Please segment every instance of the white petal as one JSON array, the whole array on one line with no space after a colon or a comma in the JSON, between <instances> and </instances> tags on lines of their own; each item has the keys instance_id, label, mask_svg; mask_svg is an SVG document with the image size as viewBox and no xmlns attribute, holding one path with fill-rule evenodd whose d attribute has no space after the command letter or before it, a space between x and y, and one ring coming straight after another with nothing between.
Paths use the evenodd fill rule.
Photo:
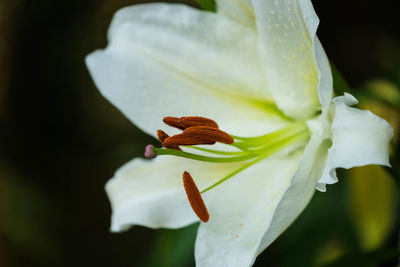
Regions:
<instances>
[{"instance_id":1,"label":"white petal","mask_svg":"<svg viewBox=\"0 0 400 267\"><path fill-rule=\"evenodd\" d=\"M287 229L290 225L299 215L304 209L311 199L315 191L315 187L318 179L320 177L323 170L328 148L330 144L326 140L322 131L316 131L313 134L298 164L298 169L292 179L290 186L280 200L268 229L265 233L258 247L258 253L260 253L274 241L281 233Z\"/></svg>"},{"instance_id":2,"label":"white petal","mask_svg":"<svg viewBox=\"0 0 400 267\"><path fill-rule=\"evenodd\" d=\"M163 227L170 228L179 228L194 222L198 220L191 208L188 202L187 197L182 184L182 175L185 170L190 172L200 188L204 188L212 183L217 179L226 175L240 166L239 164L222 164L200 163L196 161L173 157L172 156L166 157L160 156L153 160L135 159L127 163L118 170L115 175L106 185L106 190L111 202L112 208L112 218L111 231L122 231L127 229L133 225L140 225L155 228Z\"/></svg>"},{"instance_id":3,"label":"white petal","mask_svg":"<svg viewBox=\"0 0 400 267\"><path fill-rule=\"evenodd\" d=\"M245 26L251 27L255 27L255 16L253 8L250 0L216 0L217 6L217 13L225 16Z\"/></svg>"},{"instance_id":4,"label":"white petal","mask_svg":"<svg viewBox=\"0 0 400 267\"><path fill-rule=\"evenodd\" d=\"M355 97L350 94L345 92L343 96L339 96L334 98L333 101L335 103L343 103L348 106L352 106L358 104L358 101Z\"/></svg>"},{"instance_id":5,"label":"white petal","mask_svg":"<svg viewBox=\"0 0 400 267\"><path fill-rule=\"evenodd\" d=\"M318 89L320 81L320 96L322 105L329 104L332 92L332 83L328 60L319 42L316 38L316 31L319 21L315 13L310 0L251 0L256 14L256 23L259 34L259 49L265 72L267 84L278 106L288 115L294 118L304 118L309 117L321 109L318 96Z\"/></svg>"},{"instance_id":6,"label":"white petal","mask_svg":"<svg viewBox=\"0 0 400 267\"><path fill-rule=\"evenodd\" d=\"M332 100L333 92L333 79L328 58L318 38L315 35L314 44L314 50L315 58L318 69L318 75L319 79L318 88L318 92L319 100L321 104L322 108L322 112L324 116L327 114L330 104Z\"/></svg>"},{"instance_id":7,"label":"white petal","mask_svg":"<svg viewBox=\"0 0 400 267\"><path fill-rule=\"evenodd\" d=\"M332 145L328 153L328 159L322 176L319 181L318 189L325 192L325 184L331 184L338 181L335 168L344 168L348 169L353 167L374 164L390 166L389 159L389 144L393 134L393 129L386 121L380 118L369 111L361 110L349 107L348 104L354 104L358 101L352 96L348 94L334 99L335 113L332 128Z\"/></svg>"},{"instance_id":8,"label":"white petal","mask_svg":"<svg viewBox=\"0 0 400 267\"><path fill-rule=\"evenodd\" d=\"M197 237L195 250L196 266L250 266L255 259L260 241L270 224L279 203L291 182L291 178L296 171L298 155L290 156L274 156L252 166L215 188L202 195L207 202L210 215L209 222L200 224Z\"/></svg>"},{"instance_id":9,"label":"white petal","mask_svg":"<svg viewBox=\"0 0 400 267\"><path fill-rule=\"evenodd\" d=\"M109 34L110 42L106 50L94 52L87 57L87 64L96 84L105 97L121 110L127 117L147 133L154 135L157 129L162 127L162 116L181 116L196 115L209 117L216 120L223 129L235 134L257 135L270 129L270 116L265 112L270 106L267 101L271 101L257 57L255 32L224 17L208 12L204 12L181 5L149 4L125 8L119 11L113 21ZM237 123L236 119L240 119L241 123Z\"/></svg>"}]
</instances>

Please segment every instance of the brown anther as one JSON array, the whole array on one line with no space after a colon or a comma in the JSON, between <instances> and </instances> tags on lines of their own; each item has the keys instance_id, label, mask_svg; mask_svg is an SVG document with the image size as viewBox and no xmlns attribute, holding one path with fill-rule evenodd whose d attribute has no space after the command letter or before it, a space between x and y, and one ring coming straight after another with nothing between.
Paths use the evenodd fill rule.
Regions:
<instances>
[{"instance_id":1,"label":"brown anther","mask_svg":"<svg viewBox=\"0 0 400 267\"><path fill-rule=\"evenodd\" d=\"M190 174L186 171L183 174L183 182L186 193L190 204L193 210L198 217L201 221L206 222L209 220L209 214L207 208L197 187L193 179Z\"/></svg>"},{"instance_id":2,"label":"brown anther","mask_svg":"<svg viewBox=\"0 0 400 267\"><path fill-rule=\"evenodd\" d=\"M172 127L174 127L182 130L186 129L181 125L180 120L180 118L174 117L164 117L163 120L164 123Z\"/></svg>"},{"instance_id":3,"label":"brown anther","mask_svg":"<svg viewBox=\"0 0 400 267\"><path fill-rule=\"evenodd\" d=\"M218 124L214 121L210 119L198 116L188 116L186 117L182 117L180 118L180 122L183 127L187 128L195 126L207 126L218 129Z\"/></svg>"},{"instance_id":4,"label":"brown anther","mask_svg":"<svg viewBox=\"0 0 400 267\"><path fill-rule=\"evenodd\" d=\"M179 134L166 138L162 144L165 148L170 148L182 145L198 145L211 144L215 144L215 142L219 142L227 144L231 144L235 141L230 135L218 129L212 127L206 126L196 126L185 129L181 134Z\"/></svg>"},{"instance_id":5,"label":"brown anther","mask_svg":"<svg viewBox=\"0 0 400 267\"><path fill-rule=\"evenodd\" d=\"M210 119L198 116L187 116L179 118L175 117L165 117L163 118L163 122L170 126L183 130L194 126L207 126L215 128L219 129L218 128L218 124L214 121Z\"/></svg>"},{"instance_id":6,"label":"brown anther","mask_svg":"<svg viewBox=\"0 0 400 267\"><path fill-rule=\"evenodd\" d=\"M210 145L215 144L215 141L214 141L207 139L202 138L198 136L191 135L191 134L182 133L167 138L162 144L165 148L176 149L173 147L177 147L181 145L185 146L192 145L208 144Z\"/></svg>"},{"instance_id":7,"label":"brown anther","mask_svg":"<svg viewBox=\"0 0 400 267\"><path fill-rule=\"evenodd\" d=\"M193 126L195 127L191 127L184 130L184 133L188 135L196 136L203 139L215 142L219 142L227 144L231 144L234 143L234 139L228 134L225 132L215 128L207 126Z\"/></svg>"},{"instance_id":8,"label":"brown anther","mask_svg":"<svg viewBox=\"0 0 400 267\"><path fill-rule=\"evenodd\" d=\"M165 133L165 132L161 130L157 130L157 136L159 141L163 144L165 140L169 137L169 135ZM171 149L173 149L181 151L182 150L178 147L180 146L172 145L167 146L169 147L165 146L164 147Z\"/></svg>"},{"instance_id":9,"label":"brown anther","mask_svg":"<svg viewBox=\"0 0 400 267\"><path fill-rule=\"evenodd\" d=\"M165 139L169 137L169 135L165 133L165 132L161 130L157 130L157 136L158 140L162 143L166 140Z\"/></svg>"}]
</instances>

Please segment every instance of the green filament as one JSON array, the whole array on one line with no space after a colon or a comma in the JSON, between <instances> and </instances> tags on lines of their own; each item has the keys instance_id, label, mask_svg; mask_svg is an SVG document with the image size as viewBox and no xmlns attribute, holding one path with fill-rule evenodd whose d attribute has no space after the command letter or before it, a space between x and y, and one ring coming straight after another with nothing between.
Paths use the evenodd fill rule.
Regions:
<instances>
[{"instance_id":1,"label":"green filament","mask_svg":"<svg viewBox=\"0 0 400 267\"><path fill-rule=\"evenodd\" d=\"M206 192L212 189L226 181L235 175L239 173L252 165L268 156L268 154L266 154L246 164L229 174L212 185L205 189L200 192L201 194Z\"/></svg>"},{"instance_id":2,"label":"green filament","mask_svg":"<svg viewBox=\"0 0 400 267\"><path fill-rule=\"evenodd\" d=\"M241 137L231 135L236 141L231 145L241 150L239 151L222 151L200 147L192 146L188 146L188 148L216 155L217 156L205 156L173 149L157 148L153 147L154 151L159 155L170 155L206 162L223 163L244 162L244 164L239 168L221 179L201 192L204 193L221 184L252 165L269 156L291 145L296 144L303 145L310 137L310 133L306 124L304 121L295 122L281 129L265 135L254 137Z\"/></svg>"},{"instance_id":3,"label":"green filament","mask_svg":"<svg viewBox=\"0 0 400 267\"><path fill-rule=\"evenodd\" d=\"M243 153L242 151L222 151L210 149L200 147L192 146L186 146L189 148L194 149L205 152L214 154L223 155L235 155Z\"/></svg>"},{"instance_id":4,"label":"green filament","mask_svg":"<svg viewBox=\"0 0 400 267\"><path fill-rule=\"evenodd\" d=\"M247 168L263 159L273 154L279 150L279 147L276 147L276 149L272 149L265 153L260 156L254 160L242 166L236 170L226 176L207 188L201 191L200 193L202 193L206 192L215 187L219 185ZM309 136L308 132L307 134L303 134L292 139L288 142L285 144L287 145L298 142L304 140L309 137Z\"/></svg>"},{"instance_id":5,"label":"green filament","mask_svg":"<svg viewBox=\"0 0 400 267\"><path fill-rule=\"evenodd\" d=\"M236 143L236 146L239 146L245 148L254 147L265 144L267 142L275 141L275 140L279 139L283 139L289 136L292 136L303 132L308 131L308 128L304 121L298 121L300 122L293 123L281 129L268 134L256 137L242 137L231 135L236 140L240 141L240 143Z\"/></svg>"},{"instance_id":6,"label":"green filament","mask_svg":"<svg viewBox=\"0 0 400 267\"><path fill-rule=\"evenodd\" d=\"M230 153L226 155L236 155L238 156L224 157L215 157L200 155L173 149L157 148L153 147L157 154L158 155L171 155L190 159L207 162L224 163L240 162L245 161L270 152L274 153L290 143L295 139L297 140L300 136L302 140L306 138L310 135L307 133L301 133L303 134L288 137L284 138L278 138L256 149L249 149L245 151L241 152L236 152L233 154L230 152L217 151L203 148L196 148L203 151L215 153L217 152L223 154Z\"/></svg>"}]
</instances>

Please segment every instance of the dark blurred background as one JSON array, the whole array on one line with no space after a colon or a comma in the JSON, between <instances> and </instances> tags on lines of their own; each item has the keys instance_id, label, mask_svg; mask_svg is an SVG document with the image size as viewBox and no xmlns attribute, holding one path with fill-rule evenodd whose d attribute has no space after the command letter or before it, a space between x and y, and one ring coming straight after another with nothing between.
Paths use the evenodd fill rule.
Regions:
<instances>
[{"instance_id":1,"label":"dark blurred background","mask_svg":"<svg viewBox=\"0 0 400 267\"><path fill-rule=\"evenodd\" d=\"M194 266L193 251L197 224L181 230L151 230L138 226L123 234L109 234L111 209L103 188L105 183L121 165L134 157L142 156L144 146L153 140L133 125L98 93L84 64L84 57L93 50L106 46L106 32L114 12L122 7L140 2L124 0L0 0L0 266ZM257 259L255 266L396 266L398 261L399 225L397 172L396 141L392 150L394 170L390 172L378 167L366 167L340 173L342 178L338 184L330 186L327 193L317 193L311 203L296 222ZM391 122L398 135L400 68L399 1L345 0L314 0L314 6L321 20L319 36L332 62L343 75L354 93L361 101L360 106L368 108ZM185 1L195 7L195 1Z\"/></svg>"}]
</instances>

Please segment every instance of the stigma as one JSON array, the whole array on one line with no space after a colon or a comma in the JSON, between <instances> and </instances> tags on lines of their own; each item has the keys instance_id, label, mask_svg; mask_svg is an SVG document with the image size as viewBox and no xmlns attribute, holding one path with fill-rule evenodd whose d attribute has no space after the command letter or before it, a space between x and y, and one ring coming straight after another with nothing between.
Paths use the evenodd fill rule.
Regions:
<instances>
[{"instance_id":1,"label":"stigma","mask_svg":"<svg viewBox=\"0 0 400 267\"><path fill-rule=\"evenodd\" d=\"M202 196L206 192L222 184L250 166L274 154L284 150L294 150L306 144L310 137L310 132L305 121L298 121L290 123L278 130L260 136L252 137L242 137L233 135L221 130L216 122L211 119L198 116L188 116L184 117L164 117L163 122L169 126L181 130L181 133L170 136L162 130L157 130L157 137L163 148L157 148L152 145L147 145L145 151L145 157L149 159L164 155L181 157L198 161L218 163L226 163L237 162L242 163L239 168L226 176L221 178L210 186L200 191L197 186L193 178L188 171L183 171L183 184L189 203L197 217L203 222L207 222L210 216ZM213 145L217 143L221 143L230 149L213 149L198 145Z\"/></svg>"}]
</instances>

